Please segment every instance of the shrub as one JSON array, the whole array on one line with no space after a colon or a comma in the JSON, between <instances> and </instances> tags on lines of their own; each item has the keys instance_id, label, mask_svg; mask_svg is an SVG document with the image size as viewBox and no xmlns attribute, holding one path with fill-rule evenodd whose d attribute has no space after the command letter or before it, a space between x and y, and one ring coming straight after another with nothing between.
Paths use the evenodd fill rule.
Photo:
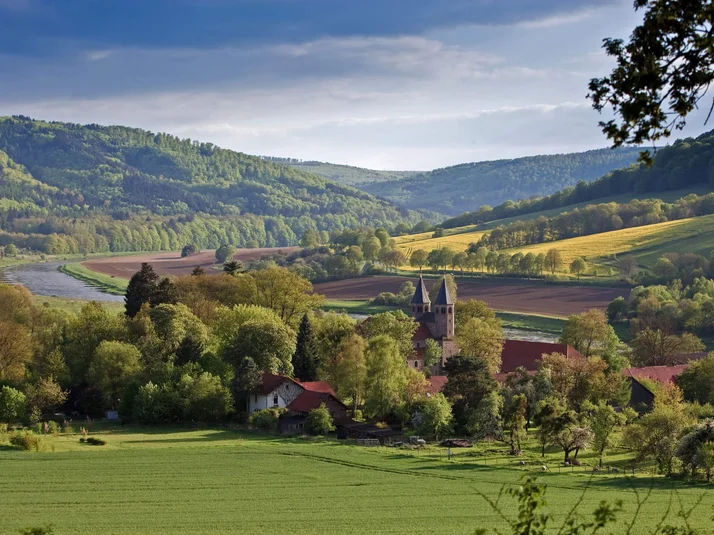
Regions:
<instances>
[{"instance_id":1,"label":"shrub","mask_svg":"<svg viewBox=\"0 0 714 535\"><path fill-rule=\"evenodd\" d=\"M333 420L325 404L323 402L320 407L310 411L305 421L305 428L308 433L315 435L326 435L335 428L334 425Z\"/></svg>"},{"instance_id":2,"label":"shrub","mask_svg":"<svg viewBox=\"0 0 714 535\"><path fill-rule=\"evenodd\" d=\"M264 431L270 431L272 432L277 431L279 418L287 411L281 408L277 409L272 408L268 409L259 410L250 415L249 422L251 426Z\"/></svg>"},{"instance_id":3,"label":"shrub","mask_svg":"<svg viewBox=\"0 0 714 535\"><path fill-rule=\"evenodd\" d=\"M87 444L101 446L106 445L106 441L105 440L94 437L89 437L85 440Z\"/></svg>"},{"instance_id":4,"label":"shrub","mask_svg":"<svg viewBox=\"0 0 714 535\"><path fill-rule=\"evenodd\" d=\"M60 427L58 423L54 421L49 421L48 423L47 421L48 431L49 433L56 436L58 435L60 431Z\"/></svg>"},{"instance_id":5,"label":"shrub","mask_svg":"<svg viewBox=\"0 0 714 535\"><path fill-rule=\"evenodd\" d=\"M12 423L24 419L26 412L26 396L21 392L8 386L3 386L0 390L0 422Z\"/></svg>"},{"instance_id":6,"label":"shrub","mask_svg":"<svg viewBox=\"0 0 714 535\"><path fill-rule=\"evenodd\" d=\"M40 451L41 447L41 437L38 436L31 431L25 431L14 434L10 436L10 443L14 446L25 451Z\"/></svg>"}]
</instances>

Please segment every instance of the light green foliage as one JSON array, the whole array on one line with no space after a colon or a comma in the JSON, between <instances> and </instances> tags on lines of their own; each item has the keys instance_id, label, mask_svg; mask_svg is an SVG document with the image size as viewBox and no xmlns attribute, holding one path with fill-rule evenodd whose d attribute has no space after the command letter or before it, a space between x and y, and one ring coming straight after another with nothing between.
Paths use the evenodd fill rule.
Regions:
<instances>
[{"instance_id":1,"label":"light green foliage","mask_svg":"<svg viewBox=\"0 0 714 535\"><path fill-rule=\"evenodd\" d=\"M365 410L371 417L382 417L399 407L402 401L402 396L407 384L406 363L395 340L383 334L370 338L366 350L366 367L367 371L365 386Z\"/></svg>"},{"instance_id":2,"label":"light green foliage","mask_svg":"<svg viewBox=\"0 0 714 535\"><path fill-rule=\"evenodd\" d=\"M600 466L602 466L602 457L605 450L613 445L613 435L616 428L623 425L627 418L622 414L618 413L610 406L602 402L595 408L594 413L589 417L589 425L592 431L593 437L592 441L594 450L599 454L599 458Z\"/></svg>"},{"instance_id":3,"label":"light green foliage","mask_svg":"<svg viewBox=\"0 0 714 535\"><path fill-rule=\"evenodd\" d=\"M245 323L238 328L229 346L225 348L224 357L236 367L244 358L251 357L262 371L292 375L292 365L291 360L296 348L296 332L281 322L252 320Z\"/></svg>"},{"instance_id":4,"label":"light green foliage","mask_svg":"<svg viewBox=\"0 0 714 535\"><path fill-rule=\"evenodd\" d=\"M40 378L35 384L31 384L26 387L27 403L31 421L39 421L42 414L48 412L52 412L65 402L68 393L62 389L52 376L46 376Z\"/></svg>"},{"instance_id":5,"label":"light green foliage","mask_svg":"<svg viewBox=\"0 0 714 535\"><path fill-rule=\"evenodd\" d=\"M677 385L682 391L685 399L691 402L696 401L701 404L714 403L714 354L710 353L707 357L701 360L695 361L675 379Z\"/></svg>"},{"instance_id":6,"label":"light green foliage","mask_svg":"<svg viewBox=\"0 0 714 535\"><path fill-rule=\"evenodd\" d=\"M309 433L315 435L326 435L335 429L333 419L324 403L317 408L310 411L305 421L305 430Z\"/></svg>"},{"instance_id":7,"label":"light green foliage","mask_svg":"<svg viewBox=\"0 0 714 535\"><path fill-rule=\"evenodd\" d=\"M437 441L452 431L453 423L453 417L450 403L442 393L437 393L426 400L420 412L420 421L419 432L428 436L434 436Z\"/></svg>"},{"instance_id":8,"label":"light green foliage","mask_svg":"<svg viewBox=\"0 0 714 535\"><path fill-rule=\"evenodd\" d=\"M161 342L163 351L169 355L175 353L183 341L187 338L198 343L206 343L208 339L207 327L183 304L172 305L168 304L161 304L151 309L149 315L154 326L155 331Z\"/></svg>"},{"instance_id":9,"label":"light green foliage","mask_svg":"<svg viewBox=\"0 0 714 535\"><path fill-rule=\"evenodd\" d=\"M457 329L456 334L457 342L462 354L467 356L480 358L486 361L492 373L499 373L501 365L501 354L504 340L503 331L498 320L485 320L475 317L467 321Z\"/></svg>"},{"instance_id":10,"label":"light green foliage","mask_svg":"<svg viewBox=\"0 0 714 535\"><path fill-rule=\"evenodd\" d=\"M249 419L249 424L254 427L263 431L274 432L278 431L278 421L281 415L285 413L286 409L279 409L272 408L268 409L264 409L253 412Z\"/></svg>"},{"instance_id":11,"label":"light green foliage","mask_svg":"<svg viewBox=\"0 0 714 535\"><path fill-rule=\"evenodd\" d=\"M184 375L178 385L178 390L184 403L185 408L184 419L190 421L208 423L220 422L232 411L233 399L229 389L222 385L220 378L207 373L203 373L195 377Z\"/></svg>"},{"instance_id":12,"label":"light green foliage","mask_svg":"<svg viewBox=\"0 0 714 535\"><path fill-rule=\"evenodd\" d=\"M327 358L321 363L320 376L327 380L342 400L351 399L355 408L362 402L367 372L365 353L366 344L363 338L355 333L344 339L334 354Z\"/></svg>"},{"instance_id":13,"label":"light green foliage","mask_svg":"<svg viewBox=\"0 0 714 535\"><path fill-rule=\"evenodd\" d=\"M108 404L115 409L121 393L127 384L141 372L141 354L135 346L123 342L111 341L102 341L97 349L93 361L89 368L87 377L90 384L98 388L105 394Z\"/></svg>"},{"instance_id":14,"label":"light green foliage","mask_svg":"<svg viewBox=\"0 0 714 535\"><path fill-rule=\"evenodd\" d=\"M362 326L365 337L369 340L382 335L388 336L397 343L400 352L403 359L412 354L413 350L412 337L418 326L414 319L399 310L377 314L371 317L369 322L367 322Z\"/></svg>"},{"instance_id":15,"label":"light green foliage","mask_svg":"<svg viewBox=\"0 0 714 535\"><path fill-rule=\"evenodd\" d=\"M9 386L3 386L0 390L0 422L7 423L14 423L23 419L26 413L26 396L21 392Z\"/></svg>"},{"instance_id":16,"label":"light green foliage","mask_svg":"<svg viewBox=\"0 0 714 535\"><path fill-rule=\"evenodd\" d=\"M4 254L7 256L12 257L17 255L18 253L17 247L13 244L9 244L5 246L4 250Z\"/></svg>"},{"instance_id":17,"label":"light green foliage","mask_svg":"<svg viewBox=\"0 0 714 535\"><path fill-rule=\"evenodd\" d=\"M502 409L503 411L503 399L497 391L492 391L483 397L471 412L467 428L469 434L479 439L498 439L502 438L503 428Z\"/></svg>"},{"instance_id":18,"label":"light green foliage","mask_svg":"<svg viewBox=\"0 0 714 535\"><path fill-rule=\"evenodd\" d=\"M279 316L273 310L263 307L255 305L245 305L242 304L231 307L220 306L216 308L213 323L211 326L211 338L215 349L219 352L227 346L233 338L236 332L241 326L249 321L268 322L273 322L277 323L281 321Z\"/></svg>"},{"instance_id":19,"label":"light green foliage","mask_svg":"<svg viewBox=\"0 0 714 535\"><path fill-rule=\"evenodd\" d=\"M443 351L441 347L437 341L433 339L427 339L424 354L424 366L432 366L437 364L441 362L443 355Z\"/></svg>"},{"instance_id":20,"label":"light green foliage","mask_svg":"<svg viewBox=\"0 0 714 535\"><path fill-rule=\"evenodd\" d=\"M609 324L603 311L596 309L592 309L586 312L570 316L563 328L560 341L573 347L587 357L606 354L615 354L618 348L619 340L613 328Z\"/></svg>"}]
</instances>

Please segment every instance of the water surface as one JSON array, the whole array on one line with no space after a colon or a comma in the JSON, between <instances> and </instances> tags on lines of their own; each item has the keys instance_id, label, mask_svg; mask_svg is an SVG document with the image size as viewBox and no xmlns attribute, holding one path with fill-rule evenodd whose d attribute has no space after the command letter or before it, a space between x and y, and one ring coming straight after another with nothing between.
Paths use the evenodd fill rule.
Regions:
<instances>
[{"instance_id":1,"label":"water surface","mask_svg":"<svg viewBox=\"0 0 714 535\"><path fill-rule=\"evenodd\" d=\"M28 288L34 295L53 296L66 298L113 302L123 301L123 296L115 295L104 292L83 282L57 270L64 262L53 261L26 264L5 268L0 274L5 281L14 284L21 284Z\"/></svg>"}]
</instances>

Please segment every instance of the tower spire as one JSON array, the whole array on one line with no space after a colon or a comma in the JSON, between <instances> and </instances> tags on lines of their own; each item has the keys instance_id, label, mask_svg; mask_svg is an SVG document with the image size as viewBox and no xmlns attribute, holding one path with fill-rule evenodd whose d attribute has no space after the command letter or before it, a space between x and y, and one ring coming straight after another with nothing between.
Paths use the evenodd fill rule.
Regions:
<instances>
[{"instance_id":1,"label":"tower spire","mask_svg":"<svg viewBox=\"0 0 714 535\"><path fill-rule=\"evenodd\" d=\"M435 302L434 305L453 305L454 303L449 291L448 287L446 283L446 279L445 276L442 280L440 289Z\"/></svg>"},{"instance_id":2,"label":"tower spire","mask_svg":"<svg viewBox=\"0 0 714 535\"><path fill-rule=\"evenodd\" d=\"M420 274L418 284L411 302L412 305L422 305L431 303L427 290L426 290L424 281L422 276Z\"/></svg>"}]
</instances>

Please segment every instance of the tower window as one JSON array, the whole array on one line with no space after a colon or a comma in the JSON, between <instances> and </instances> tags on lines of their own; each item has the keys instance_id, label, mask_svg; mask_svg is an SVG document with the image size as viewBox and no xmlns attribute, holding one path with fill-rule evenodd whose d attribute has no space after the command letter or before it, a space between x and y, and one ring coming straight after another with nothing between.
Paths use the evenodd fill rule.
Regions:
<instances>
[{"instance_id":1,"label":"tower window","mask_svg":"<svg viewBox=\"0 0 714 535\"><path fill-rule=\"evenodd\" d=\"M448 312L451 313L452 313L452 307L449 307Z\"/></svg>"},{"instance_id":2,"label":"tower window","mask_svg":"<svg viewBox=\"0 0 714 535\"><path fill-rule=\"evenodd\" d=\"M446 307L442 307L442 313L446 313Z\"/></svg>"},{"instance_id":3,"label":"tower window","mask_svg":"<svg viewBox=\"0 0 714 535\"><path fill-rule=\"evenodd\" d=\"M416 369L417 367L418 369L419 365L418 361L414 361L414 365Z\"/></svg>"}]
</instances>

